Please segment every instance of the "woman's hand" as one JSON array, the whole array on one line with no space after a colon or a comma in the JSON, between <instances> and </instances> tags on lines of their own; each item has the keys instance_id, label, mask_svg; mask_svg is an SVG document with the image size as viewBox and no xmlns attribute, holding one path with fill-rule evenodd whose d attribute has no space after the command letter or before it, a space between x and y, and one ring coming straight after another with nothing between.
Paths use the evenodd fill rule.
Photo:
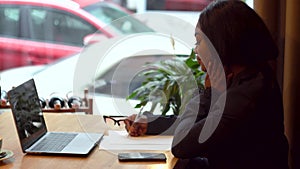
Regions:
<instances>
[{"instance_id":1,"label":"woman's hand","mask_svg":"<svg viewBox=\"0 0 300 169\"><path fill-rule=\"evenodd\" d=\"M137 118L135 117L138 115L134 114L130 116L128 116L125 120L125 127L127 131L130 136L134 136L135 137L145 135L145 134L147 130L148 125L147 118L145 115L141 115L141 116Z\"/></svg>"},{"instance_id":2,"label":"woman's hand","mask_svg":"<svg viewBox=\"0 0 300 169\"><path fill-rule=\"evenodd\" d=\"M209 76L207 73L205 76L205 83L204 84L205 88L210 88L211 87L210 78L209 80Z\"/></svg>"}]
</instances>

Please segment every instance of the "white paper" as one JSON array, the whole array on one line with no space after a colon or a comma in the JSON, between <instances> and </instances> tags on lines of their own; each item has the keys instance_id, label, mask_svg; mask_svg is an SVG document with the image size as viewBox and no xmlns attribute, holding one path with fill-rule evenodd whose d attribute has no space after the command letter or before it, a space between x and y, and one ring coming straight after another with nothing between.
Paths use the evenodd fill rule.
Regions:
<instances>
[{"instance_id":1,"label":"white paper","mask_svg":"<svg viewBox=\"0 0 300 169\"><path fill-rule=\"evenodd\" d=\"M108 136L104 136L100 143L99 149L106 150L171 150L171 147L173 136L164 136L158 135L152 136L148 136L132 137L127 135L129 134L125 131L111 131L110 129Z\"/></svg>"}]
</instances>

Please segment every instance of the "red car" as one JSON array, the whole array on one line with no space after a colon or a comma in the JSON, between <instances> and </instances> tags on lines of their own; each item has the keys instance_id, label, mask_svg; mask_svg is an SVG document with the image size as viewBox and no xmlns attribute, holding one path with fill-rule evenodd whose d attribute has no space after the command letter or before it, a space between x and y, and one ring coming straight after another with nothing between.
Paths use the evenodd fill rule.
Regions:
<instances>
[{"instance_id":1,"label":"red car","mask_svg":"<svg viewBox=\"0 0 300 169\"><path fill-rule=\"evenodd\" d=\"M97 32L101 36L108 38L115 36L119 34L132 33L132 31L127 32L122 30L121 31L122 25L115 25L113 29L107 27L108 21L113 22L109 19L116 17L116 13L118 17L127 16L129 13L122 8L112 3L100 1L100 0L97 1L97 6L90 6L90 8L104 11L104 14L97 18L81 8L79 4L75 2L67 0L0 0L0 71L6 69L28 65L37 65L50 63L58 59L81 51L84 44L84 39ZM142 25L143 29L142 31L150 30L150 28L146 29L146 26L133 18L130 19L135 22L134 24Z\"/></svg>"},{"instance_id":2,"label":"red car","mask_svg":"<svg viewBox=\"0 0 300 169\"><path fill-rule=\"evenodd\" d=\"M173 10L190 11L200 11L206 7L212 0L165 0L165 8L168 10Z\"/></svg>"},{"instance_id":3,"label":"red car","mask_svg":"<svg viewBox=\"0 0 300 169\"><path fill-rule=\"evenodd\" d=\"M214 0L147 0L147 9L150 10L162 10L181 11L200 11L204 9L209 3L213 1Z\"/></svg>"}]
</instances>

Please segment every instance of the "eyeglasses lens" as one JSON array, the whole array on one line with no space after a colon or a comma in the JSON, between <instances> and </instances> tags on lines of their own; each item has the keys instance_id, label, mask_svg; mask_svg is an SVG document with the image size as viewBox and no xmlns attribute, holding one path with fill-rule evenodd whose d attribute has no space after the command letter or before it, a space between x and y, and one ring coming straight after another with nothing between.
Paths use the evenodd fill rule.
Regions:
<instances>
[{"instance_id":1,"label":"eyeglasses lens","mask_svg":"<svg viewBox=\"0 0 300 169\"><path fill-rule=\"evenodd\" d=\"M108 116L104 116L104 120L106 123L110 128L125 129L125 117L121 117L117 116L116 117Z\"/></svg>"}]
</instances>

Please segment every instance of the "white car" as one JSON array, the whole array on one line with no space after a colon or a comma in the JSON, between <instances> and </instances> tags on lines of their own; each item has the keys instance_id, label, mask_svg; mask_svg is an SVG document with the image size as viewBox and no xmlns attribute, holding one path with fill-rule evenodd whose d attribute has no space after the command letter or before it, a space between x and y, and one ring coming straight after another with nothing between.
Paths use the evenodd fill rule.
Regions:
<instances>
[{"instance_id":1,"label":"white car","mask_svg":"<svg viewBox=\"0 0 300 169\"><path fill-rule=\"evenodd\" d=\"M25 67L13 69L1 72L1 85L2 89L7 91L16 86L32 78L34 78L39 96L48 99L55 93L64 96L70 92L78 96L83 97L83 90L89 88L89 96L93 98L93 114L110 115L127 115L136 113L134 107L138 100L133 100L127 101L126 98L134 89L140 86L142 79L137 75L142 71L146 70L145 63L168 59L175 57L175 53L186 56L190 54L191 48L187 45L175 39L175 49L170 42L170 37L157 33L149 33L147 34L140 34L108 39L108 40L92 44L86 48L80 53L60 60L50 65Z\"/></svg>"}]
</instances>

